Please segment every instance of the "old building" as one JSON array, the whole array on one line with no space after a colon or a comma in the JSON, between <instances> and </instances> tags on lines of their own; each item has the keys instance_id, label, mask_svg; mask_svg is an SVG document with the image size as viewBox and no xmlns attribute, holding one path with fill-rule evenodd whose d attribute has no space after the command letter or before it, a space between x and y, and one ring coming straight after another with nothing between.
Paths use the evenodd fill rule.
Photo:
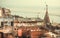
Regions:
<instances>
[{"instance_id":1,"label":"old building","mask_svg":"<svg viewBox=\"0 0 60 38\"><path fill-rule=\"evenodd\" d=\"M44 21L45 25L49 25L50 23L50 21L48 13L48 5L46 5L46 13L44 19Z\"/></svg>"},{"instance_id":2,"label":"old building","mask_svg":"<svg viewBox=\"0 0 60 38\"><path fill-rule=\"evenodd\" d=\"M11 22L13 21L13 17L12 19L10 9L2 8L0 8L0 27L6 25L11 25Z\"/></svg>"},{"instance_id":3,"label":"old building","mask_svg":"<svg viewBox=\"0 0 60 38\"><path fill-rule=\"evenodd\" d=\"M11 13L10 9L2 8L0 8L0 15L1 17L10 16L11 14Z\"/></svg>"},{"instance_id":4,"label":"old building","mask_svg":"<svg viewBox=\"0 0 60 38\"><path fill-rule=\"evenodd\" d=\"M4 36L6 36L7 37L7 34L8 34L8 38L10 38L10 37L13 38L13 37L17 37L19 35L20 36L21 35L22 38L41 38L41 37L47 37L48 38L48 37L50 38L52 36L48 33L51 32L51 34L53 34L56 35L54 34L52 29L53 27L51 26L50 19L49 19L49 15L48 15L48 5L46 5L46 13L44 18L44 20L40 18L25 18L21 16L18 16L18 15L11 15L11 12L10 9L6 9L6 8L0 8L0 28L2 28L0 29L0 32L4 33ZM44 35L45 33L46 35ZM3 29L1 30L1 29ZM3 30L3 31L2 30ZM2 35L3 35L3 34Z\"/></svg>"}]
</instances>

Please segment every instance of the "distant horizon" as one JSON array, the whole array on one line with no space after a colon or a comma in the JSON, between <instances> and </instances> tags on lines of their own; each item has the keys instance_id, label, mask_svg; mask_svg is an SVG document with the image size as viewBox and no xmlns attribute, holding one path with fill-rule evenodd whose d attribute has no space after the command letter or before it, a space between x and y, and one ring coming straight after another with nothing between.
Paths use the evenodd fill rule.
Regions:
<instances>
[{"instance_id":1,"label":"distant horizon","mask_svg":"<svg viewBox=\"0 0 60 38\"><path fill-rule=\"evenodd\" d=\"M48 11L51 23L52 21L55 22L60 23L60 0L0 0L1 1L0 6L2 7L9 8L11 11L12 16L13 15L17 15L25 17L37 17L39 14L39 17L43 19L45 15L45 13L46 9L45 11L46 6L45 5L47 4L48 6ZM46 2L46 4L44 3Z\"/></svg>"}]
</instances>

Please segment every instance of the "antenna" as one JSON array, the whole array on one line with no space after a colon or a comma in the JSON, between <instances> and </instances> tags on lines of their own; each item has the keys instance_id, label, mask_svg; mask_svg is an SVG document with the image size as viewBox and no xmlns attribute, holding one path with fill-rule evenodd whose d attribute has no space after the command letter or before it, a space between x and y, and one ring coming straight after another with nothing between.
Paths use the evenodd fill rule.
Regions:
<instances>
[{"instance_id":1,"label":"antenna","mask_svg":"<svg viewBox=\"0 0 60 38\"><path fill-rule=\"evenodd\" d=\"M53 19L52 22L53 24Z\"/></svg>"},{"instance_id":2,"label":"antenna","mask_svg":"<svg viewBox=\"0 0 60 38\"><path fill-rule=\"evenodd\" d=\"M47 6L46 0L45 3Z\"/></svg>"},{"instance_id":3,"label":"antenna","mask_svg":"<svg viewBox=\"0 0 60 38\"><path fill-rule=\"evenodd\" d=\"M39 18L39 14L40 12L37 13L37 18Z\"/></svg>"}]
</instances>

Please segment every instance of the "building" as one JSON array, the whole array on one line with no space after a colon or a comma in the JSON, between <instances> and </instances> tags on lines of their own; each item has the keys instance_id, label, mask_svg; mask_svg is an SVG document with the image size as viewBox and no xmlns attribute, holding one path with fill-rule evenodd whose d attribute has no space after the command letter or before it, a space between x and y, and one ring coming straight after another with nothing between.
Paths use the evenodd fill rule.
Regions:
<instances>
[{"instance_id":1,"label":"building","mask_svg":"<svg viewBox=\"0 0 60 38\"><path fill-rule=\"evenodd\" d=\"M44 35L45 33L49 33L49 31L54 31L52 30L53 27L51 26L50 19L49 19L49 15L48 15L48 5L46 5L46 13L44 18L44 20L40 18L25 18L17 15L11 15L11 11L9 9L6 9L6 8L0 8L0 28L2 28L5 31L3 33L6 33L7 34L7 33L11 33L11 30L14 31L12 33L14 36L17 36L17 33L20 35L19 33L21 32L18 33L18 29L20 31L19 29L22 29L22 34L21 34L23 37L26 37L26 38L40 38L40 35L42 38L43 36L48 36L48 34ZM6 32L8 32L6 33ZM2 32L2 31L1 31ZM14 34L13 33L14 33ZM55 34L54 34L55 35ZM49 36L50 36L50 35Z\"/></svg>"},{"instance_id":2,"label":"building","mask_svg":"<svg viewBox=\"0 0 60 38\"><path fill-rule=\"evenodd\" d=\"M45 26L46 25L50 25L50 21L48 13L48 5L46 5L46 13L44 19Z\"/></svg>"},{"instance_id":3,"label":"building","mask_svg":"<svg viewBox=\"0 0 60 38\"><path fill-rule=\"evenodd\" d=\"M10 9L2 8L0 8L0 12L1 16L0 14L1 17L4 16L2 17L9 16L11 15L11 13Z\"/></svg>"}]
</instances>

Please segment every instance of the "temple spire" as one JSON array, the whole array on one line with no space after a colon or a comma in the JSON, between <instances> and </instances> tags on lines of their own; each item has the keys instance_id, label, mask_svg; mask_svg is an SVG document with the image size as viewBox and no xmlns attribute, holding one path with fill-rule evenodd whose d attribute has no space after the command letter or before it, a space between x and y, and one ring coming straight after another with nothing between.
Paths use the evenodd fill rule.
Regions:
<instances>
[{"instance_id":1,"label":"temple spire","mask_svg":"<svg viewBox=\"0 0 60 38\"><path fill-rule=\"evenodd\" d=\"M47 25L47 23L50 23L50 21L48 13L48 5L46 3L46 13L44 19L44 21Z\"/></svg>"}]
</instances>

